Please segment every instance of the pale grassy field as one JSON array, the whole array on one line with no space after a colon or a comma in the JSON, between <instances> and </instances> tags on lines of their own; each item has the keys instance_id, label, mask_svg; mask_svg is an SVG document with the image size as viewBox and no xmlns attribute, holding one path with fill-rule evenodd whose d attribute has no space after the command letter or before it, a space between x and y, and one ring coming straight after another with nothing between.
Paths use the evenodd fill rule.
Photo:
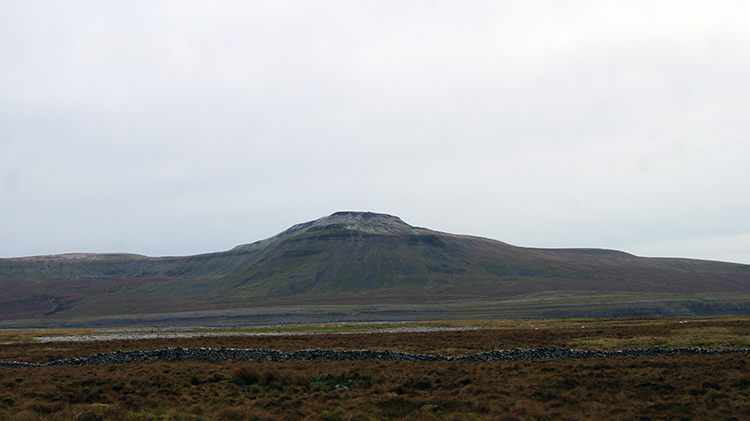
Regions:
<instances>
[{"instance_id":1,"label":"pale grassy field","mask_svg":"<svg viewBox=\"0 0 750 421\"><path fill-rule=\"evenodd\" d=\"M686 347L719 348L750 348L750 317L743 316L719 317L616 319L483 319L387 323L339 323L249 327L219 328L215 329L201 328L77 329L27 329L0 330L0 343L32 343L47 339L76 338L93 340L154 338L205 336L257 336L377 333L393 333L486 329L504 331L507 335L518 336L548 335L564 338L564 345L572 348L605 350L626 349L657 346L672 348Z\"/></svg>"}]
</instances>

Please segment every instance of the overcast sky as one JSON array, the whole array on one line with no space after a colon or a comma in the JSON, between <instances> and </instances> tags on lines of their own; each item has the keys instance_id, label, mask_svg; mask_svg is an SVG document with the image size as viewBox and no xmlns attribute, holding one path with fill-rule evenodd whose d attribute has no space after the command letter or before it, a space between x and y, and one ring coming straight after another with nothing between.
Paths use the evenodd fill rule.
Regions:
<instances>
[{"instance_id":1,"label":"overcast sky","mask_svg":"<svg viewBox=\"0 0 750 421\"><path fill-rule=\"evenodd\" d=\"M311 1L23 1L0 2L0 257L79 252L129 252L153 256L194 254L224 250L271 236L293 225L343 210L375 211L399 216L407 223L446 232L487 237L522 246L612 248L647 256L687 257L750 263L750 3L746 1Z\"/></svg>"}]
</instances>

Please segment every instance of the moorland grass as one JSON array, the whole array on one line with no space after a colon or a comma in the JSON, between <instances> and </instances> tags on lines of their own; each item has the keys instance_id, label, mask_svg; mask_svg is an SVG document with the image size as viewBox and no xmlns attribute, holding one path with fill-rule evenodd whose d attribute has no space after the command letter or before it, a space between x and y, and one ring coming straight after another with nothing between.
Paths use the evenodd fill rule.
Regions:
<instances>
[{"instance_id":1,"label":"moorland grass","mask_svg":"<svg viewBox=\"0 0 750 421\"><path fill-rule=\"evenodd\" d=\"M14 360L45 363L53 357L66 358L87 356L96 353L135 349L155 349L180 346L188 348L201 347L261 348L276 349L286 352L315 348L338 349L384 349L413 353L438 353L455 356L497 349L532 348L552 346L592 350L613 350L652 347L657 346L672 348L699 346L705 348L750 348L750 317L726 317L635 319L560 319L474 320L365 324L343 323L288 326L278 327L275 332L272 327L234 329L235 336L94 341L76 343L63 341L44 343L34 341L35 337L96 335L96 330L70 330L0 331L0 338L15 338L17 342L0 344L0 360ZM410 328L442 328L469 328L474 330L431 332L410 332ZM391 333L378 333L387 329L397 329ZM296 335L277 335L286 332ZM206 333L204 329L195 333Z\"/></svg>"},{"instance_id":2,"label":"moorland grass","mask_svg":"<svg viewBox=\"0 0 750 421\"><path fill-rule=\"evenodd\" d=\"M750 355L696 355L665 357L623 357L604 359L473 363L467 362L323 361L253 362L156 362L77 367L0 368L0 420L382 420L405 419L415 420L670 419L750 419ZM319 347L330 349L390 349L398 351L455 355L514 347L567 346L589 349L614 349L653 346L701 346L709 348L750 348L750 318L740 317L678 319L500 320L443 322L442 327L485 327L480 330L429 332L326 334L287 336L256 336L45 343L17 343L0 345L0 359L40 362L117 350L156 349L176 346L197 347L272 348L288 352ZM20 332L32 338L40 332Z\"/></svg>"},{"instance_id":3,"label":"moorland grass","mask_svg":"<svg viewBox=\"0 0 750 421\"><path fill-rule=\"evenodd\" d=\"M664 358L640 357L603 360L534 361L491 363L441 362L303 362L137 363L111 366L28 369L5 369L0 372L0 420L57 420L249 420L253 419L364 420L409 419L419 420L612 419L745 419L750 410L750 379L747 373L750 355L733 356L688 356Z\"/></svg>"}]
</instances>

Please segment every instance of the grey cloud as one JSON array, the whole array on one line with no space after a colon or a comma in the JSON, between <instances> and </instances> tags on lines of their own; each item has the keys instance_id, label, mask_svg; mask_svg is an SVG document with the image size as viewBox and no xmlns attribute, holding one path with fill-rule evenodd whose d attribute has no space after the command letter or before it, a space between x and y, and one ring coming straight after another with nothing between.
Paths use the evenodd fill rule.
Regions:
<instances>
[{"instance_id":1,"label":"grey cloud","mask_svg":"<svg viewBox=\"0 0 750 421\"><path fill-rule=\"evenodd\" d=\"M0 169L6 189L0 199L0 223L8 240L0 244L0 256L81 251L109 251L127 244L132 252L154 255L199 253L223 249L269 236L291 225L343 209L388 212L429 228L490 237L520 245L551 247L608 247L668 255L678 239L689 239L679 251L688 257L717 256L706 251L708 243L732 259L750 262L750 246L730 254L718 245L722 237L735 249L750 229L742 181L749 179L747 130L750 54L749 8L742 2L585 2L574 5L551 2L377 2L159 2L69 3L24 2L0 7L0 49Z\"/></svg>"}]
</instances>

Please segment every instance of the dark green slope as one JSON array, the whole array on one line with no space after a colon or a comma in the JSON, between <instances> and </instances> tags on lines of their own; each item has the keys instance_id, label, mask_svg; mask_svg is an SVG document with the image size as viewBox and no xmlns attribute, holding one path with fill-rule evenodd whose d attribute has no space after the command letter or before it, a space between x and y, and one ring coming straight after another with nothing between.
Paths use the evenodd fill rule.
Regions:
<instances>
[{"instance_id":1,"label":"dark green slope","mask_svg":"<svg viewBox=\"0 0 750 421\"><path fill-rule=\"evenodd\" d=\"M394 216L357 212L339 212L330 216L294 226L276 236L224 252L184 257L151 258L134 255L62 255L0 260L0 315L3 319L24 318L56 318L111 314L160 313L183 311L299 304L421 302L486 297L498 297L542 291L621 291L677 293L720 292L750 293L750 266L698 260L642 258L618 251L587 249L550 250L517 247L484 238L448 234L411 226Z\"/></svg>"},{"instance_id":2,"label":"dark green slope","mask_svg":"<svg viewBox=\"0 0 750 421\"><path fill-rule=\"evenodd\" d=\"M258 255L249 266L233 275L227 286L237 297L259 295L269 298L369 294L392 300L407 296L431 300L464 298L468 296L497 296L544 291L624 291L689 293L727 291L750 292L750 266L697 260L642 258L618 251L573 249L551 250L515 247L501 242L475 237L451 235L418 228L393 232L372 232L356 230L344 224L332 224L311 227L291 235Z\"/></svg>"}]
</instances>

